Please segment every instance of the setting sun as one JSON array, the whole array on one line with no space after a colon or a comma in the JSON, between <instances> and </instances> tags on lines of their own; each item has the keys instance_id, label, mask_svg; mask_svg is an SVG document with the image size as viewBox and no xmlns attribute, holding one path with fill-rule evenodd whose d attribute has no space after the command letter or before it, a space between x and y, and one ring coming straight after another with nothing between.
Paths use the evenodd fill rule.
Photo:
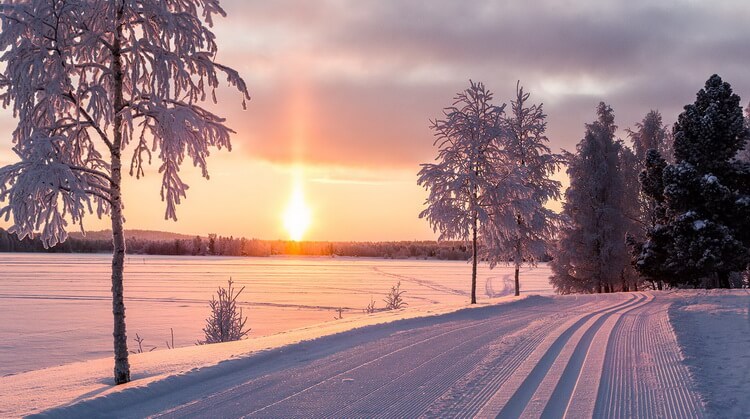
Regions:
<instances>
[{"instance_id":1,"label":"setting sun","mask_svg":"<svg viewBox=\"0 0 750 419\"><path fill-rule=\"evenodd\" d=\"M305 232L308 228L311 222L311 212L304 200L304 195L302 185L298 182L294 187L290 201L284 213L284 225L291 239L295 241L301 240Z\"/></svg>"}]
</instances>

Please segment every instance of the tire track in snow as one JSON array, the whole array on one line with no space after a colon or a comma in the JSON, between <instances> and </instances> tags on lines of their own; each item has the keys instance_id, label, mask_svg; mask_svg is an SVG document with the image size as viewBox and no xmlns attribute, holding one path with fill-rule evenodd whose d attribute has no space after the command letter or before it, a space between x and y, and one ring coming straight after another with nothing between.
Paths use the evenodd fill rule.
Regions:
<instances>
[{"instance_id":1,"label":"tire track in snow","mask_svg":"<svg viewBox=\"0 0 750 419\"><path fill-rule=\"evenodd\" d=\"M656 303L639 309L634 313L621 318L610 337L594 412L594 415L617 418L640 417L659 417L672 418L693 417L700 418L706 416L705 408L696 390L687 367L682 362L682 355L673 330L669 322L667 311L670 302L658 301Z\"/></svg>"},{"instance_id":2,"label":"tire track in snow","mask_svg":"<svg viewBox=\"0 0 750 419\"><path fill-rule=\"evenodd\" d=\"M467 334L471 329L475 329L488 324L493 324L498 320L494 318L455 328L451 330L412 343L404 346L398 345L398 347L383 354L351 368L317 382L290 395L246 414L245 417L250 416L284 416L286 412L272 413L268 411L274 407L306 393L317 389L338 380L345 382L345 380L351 379L347 376L366 367L377 367L380 362L390 362L385 359L405 351L411 350L420 345L428 345L439 339L444 339L449 335L456 333L461 333L463 344L472 343L488 334L498 332L493 328L483 332L478 336L473 336L469 337ZM446 353L443 350L427 362ZM332 393L322 390L322 394L326 395ZM455 349L455 346L450 345L449 349ZM323 414L322 416L330 417L331 416ZM330 403L329 399L326 403Z\"/></svg>"},{"instance_id":3,"label":"tire track in snow","mask_svg":"<svg viewBox=\"0 0 750 419\"><path fill-rule=\"evenodd\" d=\"M425 412L419 412L428 417L442 416L442 415L460 418L470 418L476 416L480 410L509 378L514 375L518 367L531 355L547 336L555 330L561 322L570 317L579 317L596 309L601 303L597 301L591 301L580 305L574 300L575 309L563 310L552 316L532 318L527 326L510 335L504 336L489 348L484 358L478 362L471 372L455 383Z\"/></svg>"},{"instance_id":4,"label":"tire track in snow","mask_svg":"<svg viewBox=\"0 0 750 419\"><path fill-rule=\"evenodd\" d=\"M354 371L376 366L378 361L394 355L396 363L404 361L399 355L410 348L420 354L424 351L418 347L437 348L439 343L450 346L452 341L462 341L469 338L472 329L477 329L481 332L493 331L497 333L496 323L512 322L516 314L513 310L520 309L529 316L553 312L549 309L553 305L551 300L541 300L541 304L522 299L520 308L514 303L497 308L499 312L467 312L459 319L441 322L428 326L387 333L387 336L375 339L371 335L365 344L338 351L316 360L316 354L307 355L307 359L291 360L292 364L303 362L300 366L255 378L246 379L231 387L225 384L225 389L209 394L204 398L183 404L161 414L165 416L197 416L216 413L205 406L222 406L243 405L238 412L225 412L231 416L238 416L252 412L261 416L273 416L270 409L276 406L288 409L292 406L300 406L301 399L330 383L340 383ZM334 406L328 394L313 400L324 400ZM312 406L314 412L329 406ZM520 317L516 322L520 324L528 320ZM285 413L276 413L280 416L289 416L289 409ZM280 359L281 364L291 362Z\"/></svg>"},{"instance_id":5,"label":"tire track in snow","mask_svg":"<svg viewBox=\"0 0 750 419\"><path fill-rule=\"evenodd\" d=\"M375 265L372 269L379 274L419 285L437 291L449 294L464 296L468 296L469 292L454 289L434 281L412 277L405 275L386 272Z\"/></svg>"},{"instance_id":6,"label":"tire track in snow","mask_svg":"<svg viewBox=\"0 0 750 419\"><path fill-rule=\"evenodd\" d=\"M563 373L558 378L553 392L547 399L548 401L541 415L542 418L583 417L592 416L596 398L591 396L596 395L601 374L601 363L597 365L597 359L603 360L603 356L606 351L606 345L598 348L592 346L596 336L600 337L597 343L611 334L614 324L624 315L648 304L652 301L653 297L646 295L635 304L619 309L599 318L582 336L566 363Z\"/></svg>"},{"instance_id":7,"label":"tire track in snow","mask_svg":"<svg viewBox=\"0 0 750 419\"><path fill-rule=\"evenodd\" d=\"M641 299L632 295L628 300L619 302L601 301L605 306L596 311L570 319L552 333L547 336L544 340L520 366L514 375L498 389L496 393L491 397L479 412L479 416L519 417L525 410L557 358L573 335L593 318L597 316L602 316L618 309L639 303Z\"/></svg>"}]
</instances>

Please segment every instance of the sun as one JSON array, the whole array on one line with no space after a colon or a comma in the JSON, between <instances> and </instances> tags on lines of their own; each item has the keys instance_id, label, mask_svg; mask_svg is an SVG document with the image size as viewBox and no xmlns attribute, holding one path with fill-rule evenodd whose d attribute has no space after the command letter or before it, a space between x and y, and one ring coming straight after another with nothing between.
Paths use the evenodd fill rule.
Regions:
<instances>
[{"instance_id":1,"label":"sun","mask_svg":"<svg viewBox=\"0 0 750 419\"><path fill-rule=\"evenodd\" d=\"M301 184L296 184L293 189L291 198L283 215L284 225L291 239L295 241L300 241L307 230L311 223L311 212L304 199L304 193Z\"/></svg>"}]
</instances>

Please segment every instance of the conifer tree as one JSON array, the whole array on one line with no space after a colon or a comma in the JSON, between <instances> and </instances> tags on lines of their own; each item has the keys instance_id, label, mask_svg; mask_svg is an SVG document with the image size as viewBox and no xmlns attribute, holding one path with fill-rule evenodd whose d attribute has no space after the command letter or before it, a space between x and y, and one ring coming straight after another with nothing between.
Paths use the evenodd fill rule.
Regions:
<instances>
[{"instance_id":1,"label":"conifer tree","mask_svg":"<svg viewBox=\"0 0 750 419\"><path fill-rule=\"evenodd\" d=\"M659 248L652 236L650 246L667 253L665 269L674 274L673 281L686 281L693 285L729 287L729 273L745 270L750 259L750 229L747 221L750 217L750 172L748 164L734 158L744 146L749 135L738 95L734 94L730 85L714 74L707 81L704 88L699 91L693 104L686 105L673 128L675 163L664 168L664 193L671 245Z\"/></svg>"},{"instance_id":2,"label":"conifer tree","mask_svg":"<svg viewBox=\"0 0 750 419\"><path fill-rule=\"evenodd\" d=\"M586 134L577 146L575 155L568 153L568 174L570 178L570 187L566 190L563 211L565 220L551 264L553 275L550 281L559 292L609 292L614 290L615 281L620 278L627 259L625 253L625 243L626 223L623 199L625 184L620 166L621 142L614 137L616 128L613 109L601 101L597 108L597 121L586 125Z\"/></svg>"}]
</instances>

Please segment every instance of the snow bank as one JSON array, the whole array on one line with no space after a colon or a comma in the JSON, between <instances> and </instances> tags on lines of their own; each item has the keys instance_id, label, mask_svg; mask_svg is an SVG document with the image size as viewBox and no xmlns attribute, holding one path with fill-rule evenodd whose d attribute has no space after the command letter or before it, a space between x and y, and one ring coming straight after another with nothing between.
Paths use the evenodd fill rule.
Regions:
<instances>
[{"instance_id":1,"label":"snow bank","mask_svg":"<svg viewBox=\"0 0 750 419\"><path fill-rule=\"evenodd\" d=\"M98 397L104 405L109 402L107 396L127 390L130 397L119 394L117 400L142 399L143 391L151 395L172 392L190 383L200 382L207 378L220 376L238 367L238 363L244 365L258 361L279 351L288 350L290 345L315 339L331 339L330 353L355 344L363 338L372 339L371 333L391 333L391 328L372 328L368 326L397 322L403 328L403 321L410 322L407 327L420 327L439 321L456 320L471 313L475 309L524 300L533 300L545 297L498 297L483 301L476 305L460 304L416 307L329 322L262 337L221 344L189 347L131 355L132 382L116 387L112 385L113 360L109 358L86 361L7 376L0 379L0 417L24 416ZM74 416L85 417L95 412L75 411ZM448 318L439 316L450 314ZM276 369L284 365L274 365Z\"/></svg>"},{"instance_id":2,"label":"snow bank","mask_svg":"<svg viewBox=\"0 0 750 419\"><path fill-rule=\"evenodd\" d=\"M682 291L676 294L675 302L670 308L669 315L687 363L700 391L705 397L706 406L710 414L715 417L746 417L750 411L750 399L747 395L750 388L750 292L743 290L711 290L709 291Z\"/></svg>"}]
</instances>

